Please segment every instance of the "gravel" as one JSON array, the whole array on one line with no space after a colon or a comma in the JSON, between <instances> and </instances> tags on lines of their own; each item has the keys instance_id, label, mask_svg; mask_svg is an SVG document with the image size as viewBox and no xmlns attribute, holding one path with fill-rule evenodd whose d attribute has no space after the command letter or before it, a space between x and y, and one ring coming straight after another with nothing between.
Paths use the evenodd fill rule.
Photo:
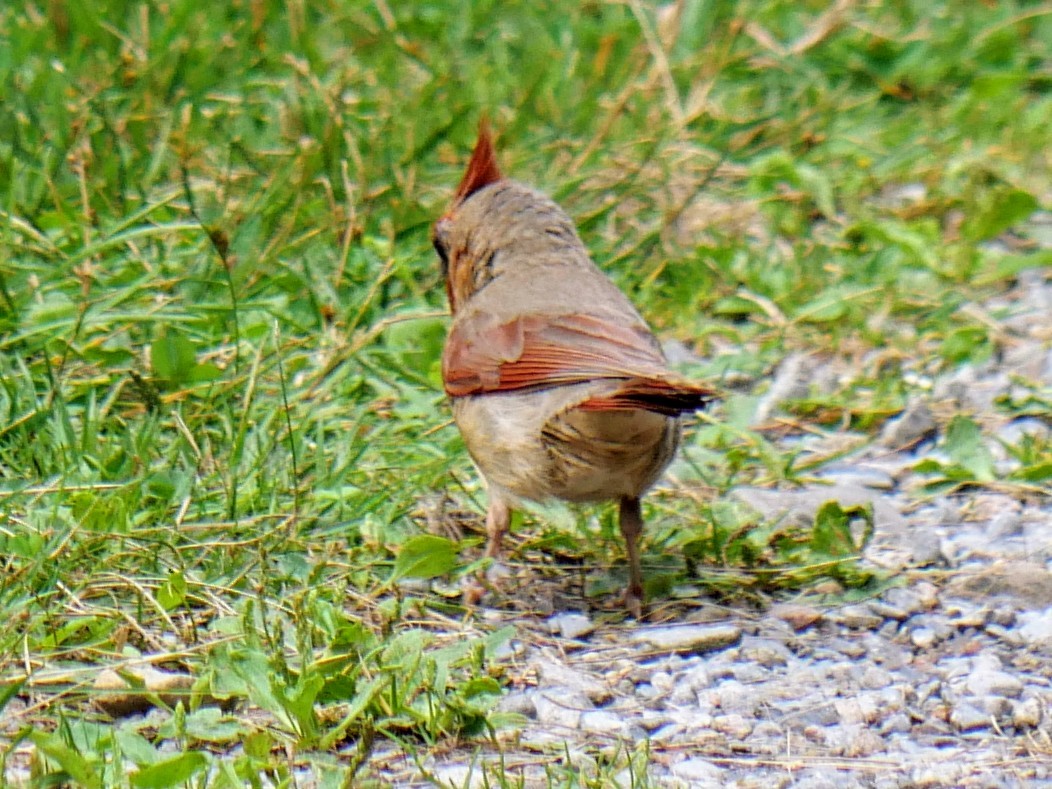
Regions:
<instances>
[{"instance_id":1,"label":"gravel","mask_svg":"<svg viewBox=\"0 0 1052 789\"><path fill-rule=\"evenodd\" d=\"M938 441L949 420L962 408L982 425L993 459L1007 469L1014 460L1002 445L1049 438L1049 424L1033 416L1014 419L996 407L1019 377L1052 387L1047 309L1052 303L1052 284L1043 276L1033 276L996 310L1013 342L999 365L964 366L930 378L902 413L886 423L877 441L853 434L806 439L816 451L837 450L838 461L823 468L814 483L793 489L739 488L730 496L766 517L808 520L825 500L873 504L877 530L866 559L892 571L899 584L868 600L829 607L805 601L775 601L764 611L704 606L683 610L659 623L605 622L586 611L557 612L535 625L547 638L530 640L531 621L508 614L526 648L515 660L515 681L501 708L525 715L514 737L555 754L557 741L571 753L623 754L647 739L646 775L622 773L623 784L677 787L1052 787L1052 500L1034 491L963 489L951 496L933 497L914 467L924 459L945 460ZM804 381L831 379L814 355L788 357L762 400L765 415L777 413L782 400L799 395ZM527 782L544 774L522 771ZM1045 331L1033 330L1043 315Z\"/></svg>"}]
</instances>

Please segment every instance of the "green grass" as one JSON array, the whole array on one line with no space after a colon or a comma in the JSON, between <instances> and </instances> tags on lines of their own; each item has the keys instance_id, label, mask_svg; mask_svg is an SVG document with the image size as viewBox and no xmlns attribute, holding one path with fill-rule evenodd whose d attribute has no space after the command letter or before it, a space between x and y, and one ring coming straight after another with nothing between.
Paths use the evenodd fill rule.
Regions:
<instances>
[{"instance_id":1,"label":"green grass","mask_svg":"<svg viewBox=\"0 0 1052 789\"><path fill-rule=\"evenodd\" d=\"M482 113L493 118L505 171L554 195L575 218L598 263L629 292L663 337L680 339L707 361L691 372L761 390L763 376L792 348L855 355L882 348L890 361L800 405L796 419L872 432L912 394L901 370L936 370L993 353L1000 339L962 304L1000 290L1023 268L1050 264L1049 254L991 243L1048 200L1052 120L1051 15L1037 3L891 2L824 12L825 3L685 1L659 10L647 3L352 3L257 0L211 6L185 0L154 3L52 1L0 7L0 619L0 710L6 705L2 760L21 764L32 742L36 775L63 774L84 785L236 785L267 772L280 783L302 767L335 784L370 775L369 749L388 741L421 749L485 735L503 722L491 711L502 681L493 653L510 634L476 629L454 598L403 589L400 576L466 572L475 553L441 540L420 541L439 492L477 521L484 498L445 405L437 372L446 305L427 230L458 180ZM647 563L684 551L714 570L701 593L726 593L743 578L772 578L774 588L812 581L806 565L831 547L810 535L772 535L718 498L733 484L800 480L799 460L747 426L755 395L729 395L722 421L694 431L675 489L650 498ZM143 656L194 675L195 692L165 719L114 723L87 703L96 671ZM556 525L530 518L518 529L526 547L591 566L621 548L610 516ZM1048 445L1019 448L1039 476L1050 461ZM898 203L888 195L910 183L923 186L923 198ZM200 705L202 693L230 700L227 713ZM1048 414L1049 395L1037 391L1029 408ZM684 581L678 562L658 584ZM608 765L611 775L637 757L627 754ZM575 528L594 530L599 540L575 540Z\"/></svg>"}]
</instances>

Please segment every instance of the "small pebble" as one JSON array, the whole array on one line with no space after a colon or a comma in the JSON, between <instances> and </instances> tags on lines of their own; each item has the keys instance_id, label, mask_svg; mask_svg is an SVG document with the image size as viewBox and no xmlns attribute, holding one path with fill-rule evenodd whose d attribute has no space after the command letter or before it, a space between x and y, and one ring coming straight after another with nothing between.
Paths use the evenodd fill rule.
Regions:
<instances>
[{"instance_id":1,"label":"small pebble","mask_svg":"<svg viewBox=\"0 0 1052 789\"><path fill-rule=\"evenodd\" d=\"M626 718L616 713L605 710L595 710L582 713L580 717L580 726L583 731L604 734L610 734L617 733L623 730L626 722Z\"/></svg>"},{"instance_id":2,"label":"small pebble","mask_svg":"<svg viewBox=\"0 0 1052 789\"><path fill-rule=\"evenodd\" d=\"M958 731L966 732L990 727L991 723L990 716L969 703L960 703L953 708L950 715L950 721Z\"/></svg>"},{"instance_id":3,"label":"small pebble","mask_svg":"<svg viewBox=\"0 0 1052 789\"><path fill-rule=\"evenodd\" d=\"M977 696L991 695L1014 698L1019 696L1023 689L1023 683L1013 675L1002 671L977 669L968 677L967 686L970 693Z\"/></svg>"},{"instance_id":4,"label":"small pebble","mask_svg":"<svg viewBox=\"0 0 1052 789\"><path fill-rule=\"evenodd\" d=\"M1040 725L1042 720L1042 707L1037 698L1029 698L1021 701L1014 702L1012 710L1012 724L1021 728L1034 728Z\"/></svg>"},{"instance_id":5,"label":"small pebble","mask_svg":"<svg viewBox=\"0 0 1052 789\"><path fill-rule=\"evenodd\" d=\"M881 443L888 447L895 449L907 446L935 434L937 424L931 410L924 400L915 400L910 403L900 416L887 422L884 427L881 434Z\"/></svg>"},{"instance_id":6,"label":"small pebble","mask_svg":"<svg viewBox=\"0 0 1052 789\"><path fill-rule=\"evenodd\" d=\"M895 713L887 718L881 725L880 732L884 735L895 733L908 733L912 728L912 723L909 717L903 713Z\"/></svg>"},{"instance_id":7,"label":"small pebble","mask_svg":"<svg viewBox=\"0 0 1052 789\"><path fill-rule=\"evenodd\" d=\"M856 733L847 744L843 752L844 757L851 759L871 756L886 750L885 741L874 731L867 727Z\"/></svg>"},{"instance_id":8,"label":"small pebble","mask_svg":"<svg viewBox=\"0 0 1052 789\"><path fill-rule=\"evenodd\" d=\"M592 708L591 702L582 695L566 688L548 688L537 692L533 697L537 720L544 725L551 727L560 727L568 729L575 729L579 727L582 714Z\"/></svg>"},{"instance_id":9,"label":"small pebble","mask_svg":"<svg viewBox=\"0 0 1052 789\"><path fill-rule=\"evenodd\" d=\"M698 758L690 758L671 765L670 772L674 777L691 781L691 786L721 786L725 770L709 761Z\"/></svg>"},{"instance_id":10,"label":"small pebble","mask_svg":"<svg viewBox=\"0 0 1052 789\"><path fill-rule=\"evenodd\" d=\"M663 694L668 693L675 687L675 681L670 673L663 671L657 671L652 674L650 680L651 685L658 691Z\"/></svg>"},{"instance_id":11,"label":"small pebble","mask_svg":"<svg viewBox=\"0 0 1052 789\"><path fill-rule=\"evenodd\" d=\"M639 629L632 634L631 640L637 643L645 643L657 649L678 652L702 653L723 648L737 643L741 636L741 629L732 625L681 625Z\"/></svg>"},{"instance_id":12,"label":"small pebble","mask_svg":"<svg viewBox=\"0 0 1052 789\"><path fill-rule=\"evenodd\" d=\"M1002 720L1008 719L1012 713L1013 709L1013 704L1009 699L999 696L987 696L981 699L980 708L989 716L995 719Z\"/></svg>"},{"instance_id":13,"label":"small pebble","mask_svg":"<svg viewBox=\"0 0 1052 789\"><path fill-rule=\"evenodd\" d=\"M884 592L884 601L888 604L904 611L909 615L917 614L931 606L925 606L925 602L920 594L912 589L901 587L894 587Z\"/></svg>"},{"instance_id":14,"label":"small pebble","mask_svg":"<svg viewBox=\"0 0 1052 789\"><path fill-rule=\"evenodd\" d=\"M729 737L736 740L742 740L749 736L753 729L753 724L742 715L738 714L730 714L728 715L714 716L712 723L713 730L725 734Z\"/></svg>"},{"instance_id":15,"label":"small pebble","mask_svg":"<svg viewBox=\"0 0 1052 789\"><path fill-rule=\"evenodd\" d=\"M778 604L771 607L769 614L782 620L795 630L801 631L820 621L823 617L822 611L814 607L796 604Z\"/></svg>"},{"instance_id":16,"label":"small pebble","mask_svg":"<svg viewBox=\"0 0 1052 789\"><path fill-rule=\"evenodd\" d=\"M1029 644L1040 644L1052 641L1052 608L1039 612L1024 612L1019 617L1021 624L1018 629L1020 636Z\"/></svg>"},{"instance_id":17,"label":"small pebble","mask_svg":"<svg viewBox=\"0 0 1052 789\"><path fill-rule=\"evenodd\" d=\"M910 641L917 647L923 650L927 650L933 647L936 642L935 634L931 629L924 627L919 627L914 629L910 633Z\"/></svg>"},{"instance_id":18,"label":"small pebble","mask_svg":"<svg viewBox=\"0 0 1052 789\"><path fill-rule=\"evenodd\" d=\"M832 618L848 628L860 630L872 630L878 628L883 622L883 617L874 614L867 605L850 605L842 608L832 614Z\"/></svg>"},{"instance_id":19,"label":"small pebble","mask_svg":"<svg viewBox=\"0 0 1052 789\"><path fill-rule=\"evenodd\" d=\"M748 661L757 663L768 668L778 666L783 666L787 663L790 653L787 647L783 644L770 639L757 639L752 637L743 640L740 646L742 658Z\"/></svg>"},{"instance_id":20,"label":"small pebble","mask_svg":"<svg viewBox=\"0 0 1052 789\"><path fill-rule=\"evenodd\" d=\"M864 689L874 690L884 688L888 686L893 682L893 678L890 672L879 667L875 666L867 666L859 678L859 685Z\"/></svg>"},{"instance_id":21,"label":"small pebble","mask_svg":"<svg viewBox=\"0 0 1052 789\"><path fill-rule=\"evenodd\" d=\"M497 705L498 710L502 712L519 714L528 717L535 717L536 711L533 699L534 691L512 691L501 698Z\"/></svg>"},{"instance_id":22,"label":"small pebble","mask_svg":"<svg viewBox=\"0 0 1052 789\"><path fill-rule=\"evenodd\" d=\"M565 613L551 617L548 621L549 632L560 634L563 638L572 639L578 639L590 634L595 630L595 623L586 615L578 613Z\"/></svg>"},{"instance_id":23,"label":"small pebble","mask_svg":"<svg viewBox=\"0 0 1052 789\"><path fill-rule=\"evenodd\" d=\"M873 601L869 603L869 610L875 615L884 619L891 619L900 622L908 618L910 612L904 609L882 601Z\"/></svg>"},{"instance_id":24,"label":"small pebble","mask_svg":"<svg viewBox=\"0 0 1052 789\"><path fill-rule=\"evenodd\" d=\"M549 656L545 656L539 659L533 664L537 672L539 680L538 684L540 688L555 687L565 688L571 692L584 696L594 703L601 704L609 700L612 696L612 691L606 683L593 675L565 664Z\"/></svg>"}]
</instances>

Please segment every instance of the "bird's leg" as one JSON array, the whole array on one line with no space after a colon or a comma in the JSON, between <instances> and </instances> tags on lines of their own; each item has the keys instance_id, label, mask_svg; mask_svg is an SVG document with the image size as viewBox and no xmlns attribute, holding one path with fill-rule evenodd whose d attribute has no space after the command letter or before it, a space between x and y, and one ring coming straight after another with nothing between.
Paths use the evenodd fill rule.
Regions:
<instances>
[{"instance_id":1,"label":"bird's leg","mask_svg":"<svg viewBox=\"0 0 1052 789\"><path fill-rule=\"evenodd\" d=\"M464 600L469 606L479 603L488 590L500 586L501 582L508 574L507 568L500 561L502 553L501 543L504 535L509 530L511 510L505 501L491 490L489 494L489 504L486 517L487 543L484 555L493 560L485 572L480 572L472 579L464 578Z\"/></svg>"},{"instance_id":2,"label":"bird's leg","mask_svg":"<svg viewBox=\"0 0 1052 789\"><path fill-rule=\"evenodd\" d=\"M511 511L506 502L491 490L489 494L489 505L486 518L487 542L485 556L499 561L502 551L501 545L503 537L509 529Z\"/></svg>"},{"instance_id":3,"label":"bird's leg","mask_svg":"<svg viewBox=\"0 0 1052 789\"><path fill-rule=\"evenodd\" d=\"M639 550L639 541L643 528L640 498L625 497L620 502L619 526L625 540L629 564L629 583L624 596L625 606L629 613L638 619L642 616L643 596L642 575Z\"/></svg>"}]
</instances>

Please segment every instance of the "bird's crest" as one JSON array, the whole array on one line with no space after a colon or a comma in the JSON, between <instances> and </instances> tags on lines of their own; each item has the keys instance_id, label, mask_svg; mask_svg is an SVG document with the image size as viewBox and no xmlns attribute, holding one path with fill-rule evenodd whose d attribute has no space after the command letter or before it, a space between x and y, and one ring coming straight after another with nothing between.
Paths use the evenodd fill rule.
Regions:
<instances>
[{"instance_id":1,"label":"bird's crest","mask_svg":"<svg viewBox=\"0 0 1052 789\"><path fill-rule=\"evenodd\" d=\"M454 202L458 203L466 199L483 187L501 180L503 176L496 162L488 120L484 116L479 125L478 138L465 174L454 196Z\"/></svg>"}]
</instances>

